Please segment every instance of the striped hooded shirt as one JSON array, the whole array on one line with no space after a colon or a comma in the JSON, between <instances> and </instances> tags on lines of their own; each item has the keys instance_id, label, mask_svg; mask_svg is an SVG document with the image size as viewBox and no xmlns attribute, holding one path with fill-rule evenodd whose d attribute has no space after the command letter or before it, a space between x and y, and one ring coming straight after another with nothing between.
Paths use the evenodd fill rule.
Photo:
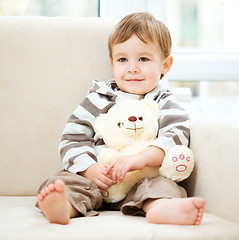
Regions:
<instances>
[{"instance_id":1,"label":"striped hooded shirt","mask_svg":"<svg viewBox=\"0 0 239 240\"><path fill-rule=\"evenodd\" d=\"M157 102L160 113L158 136L151 145L153 145L163 149L167 153L172 148L177 145L184 145L188 146L190 134L189 123L189 117L187 113L178 103L174 95L169 91L164 89L159 85L150 92L144 95L138 95L121 92L113 79L106 83L104 82L93 81L93 86L89 91L87 95L80 105L78 106L70 117L63 131L62 141L59 146L60 155L62 160L62 164L64 169L72 173L77 173L85 170L93 164L97 162L97 155L100 150L105 147L104 141L97 136L94 129L94 123L97 116L102 113L106 113L114 104L123 99L149 99Z\"/></svg>"}]
</instances>

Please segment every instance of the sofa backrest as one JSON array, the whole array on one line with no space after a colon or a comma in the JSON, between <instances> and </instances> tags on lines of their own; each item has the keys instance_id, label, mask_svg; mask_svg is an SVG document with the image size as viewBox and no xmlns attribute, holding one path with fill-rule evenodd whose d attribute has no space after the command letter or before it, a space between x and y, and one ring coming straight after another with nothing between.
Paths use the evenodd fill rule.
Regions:
<instances>
[{"instance_id":1,"label":"sofa backrest","mask_svg":"<svg viewBox=\"0 0 239 240\"><path fill-rule=\"evenodd\" d=\"M41 17L0 17L0 117L1 121L0 128L1 143L0 148L0 195L33 195L44 179L61 169L61 164L58 152L58 146L64 126L70 115L86 94L94 79L105 81L113 77L108 59L107 38L115 23L113 20L94 18L69 18L59 17L55 18Z\"/></svg>"}]
</instances>

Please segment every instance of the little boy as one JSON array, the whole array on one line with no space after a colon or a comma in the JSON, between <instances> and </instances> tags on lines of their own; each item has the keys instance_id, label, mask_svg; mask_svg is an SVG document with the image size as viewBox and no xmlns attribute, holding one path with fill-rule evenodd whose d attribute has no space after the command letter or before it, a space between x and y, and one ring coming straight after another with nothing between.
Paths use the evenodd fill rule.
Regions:
<instances>
[{"instance_id":1,"label":"little boy","mask_svg":"<svg viewBox=\"0 0 239 240\"><path fill-rule=\"evenodd\" d=\"M202 219L205 203L204 199L198 197L186 198L186 193L184 189L172 181L160 176L152 179L144 179L132 188L125 199L118 203L112 204L103 203L102 194L108 187L122 180L127 172L148 167L160 166L167 151L176 145L188 145L190 133L188 116L185 111L177 102L172 94L167 90L162 89L158 83L161 78L169 71L173 61L171 54L171 38L168 30L163 23L157 20L149 13L133 13L122 19L116 26L109 38L108 45L111 64L115 78L107 83L94 81L94 85L86 97L73 113L65 127L61 143L59 147L64 169L60 173L44 182L40 188L38 198L38 205L50 223L68 224L71 218L78 216L92 216L100 214L96 210L103 209L120 210L125 214L146 216L148 223L168 224L199 225ZM157 102L162 115L158 136L154 143L139 153L134 155L120 157L117 161L109 166L104 165L97 162L97 154L104 145L103 141L96 136L94 129L94 120L100 113L104 113L117 102L128 98L137 99L151 99Z\"/></svg>"}]
</instances>

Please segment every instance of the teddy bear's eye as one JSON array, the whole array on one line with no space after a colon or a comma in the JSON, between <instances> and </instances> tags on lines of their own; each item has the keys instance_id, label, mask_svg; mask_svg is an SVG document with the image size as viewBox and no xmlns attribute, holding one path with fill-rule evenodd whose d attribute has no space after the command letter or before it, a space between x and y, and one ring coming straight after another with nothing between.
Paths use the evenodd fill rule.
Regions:
<instances>
[{"instance_id":1,"label":"teddy bear's eye","mask_svg":"<svg viewBox=\"0 0 239 240\"><path fill-rule=\"evenodd\" d=\"M124 125L122 122L119 122L118 125L119 129L120 128Z\"/></svg>"},{"instance_id":2,"label":"teddy bear's eye","mask_svg":"<svg viewBox=\"0 0 239 240\"><path fill-rule=\"evenodd\" d=\"M141 121L143 120L143 117L141 116L137 118Z\"/></svg>"}]
</instances>

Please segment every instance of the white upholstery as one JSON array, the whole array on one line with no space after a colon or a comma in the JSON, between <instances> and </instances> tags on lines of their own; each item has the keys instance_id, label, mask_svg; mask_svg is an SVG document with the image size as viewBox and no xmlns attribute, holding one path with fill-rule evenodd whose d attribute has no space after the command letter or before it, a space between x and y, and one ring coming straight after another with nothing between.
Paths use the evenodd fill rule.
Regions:
<instances>
[{"instance_id":1,"label":"white upholstery","mask_svg":"<svg viewBox=\"0 0 239 240\"><path fill-rule=\"evenodd\" d=\"M160 239L169 240L181 239L183 240L188 239L192 240L203 239L228 240L238 239L238 225L229 222L223 219L207 213L204 218L203 223L200 227L196 226L177 226L149 224L147 223L145 218L141 217L124 216L121 212L103 211L99 217L78 218L72 219L68 226L64 226L56 224L49 224L40 211L33 206L37 198L33 197L0 197L0 214L1 228L0 239L9 240L16 239L33 240L41 240L46 239L50 240L55 239L59 240L78 239L91 240L95 239L99 240L112 239L119 240L128 239L133 240Z\"/></svg>"},{"instance_id":2,"label":"white upholstery","mask_svg":"<svg viewBox=\"0 0 239 240\"><path fill-rule=\"evenodd\" d=\"M191 126L192 133L191 140L191 147L195 153L196 167L191 177L184 183L190 195L205 197L207 202L206 209L207 213L204 218L201 226L176 226L148 224L145 218L124 216L119 212L104 212L98 217L72 219L68 226L49 224L45 218L35 206L37 188L45 179L61 169L60 160L57 149L65 123L70 115L85 95L90 86L93 79L104 80L109 80L112 76L109 64L107 49L107 41L108 35L115 23L113 20L94 18L56 18L34 17L0 17L0 135L1 139L0 150L0 229L0 239L68 239L211 239L239 239L239 192L238 175L239 163L238 159L239 153L237 139L239 132L238 119L230 119L222 115L218 118L206 116L193 116Z\"/></svg>"}]
</instances>

